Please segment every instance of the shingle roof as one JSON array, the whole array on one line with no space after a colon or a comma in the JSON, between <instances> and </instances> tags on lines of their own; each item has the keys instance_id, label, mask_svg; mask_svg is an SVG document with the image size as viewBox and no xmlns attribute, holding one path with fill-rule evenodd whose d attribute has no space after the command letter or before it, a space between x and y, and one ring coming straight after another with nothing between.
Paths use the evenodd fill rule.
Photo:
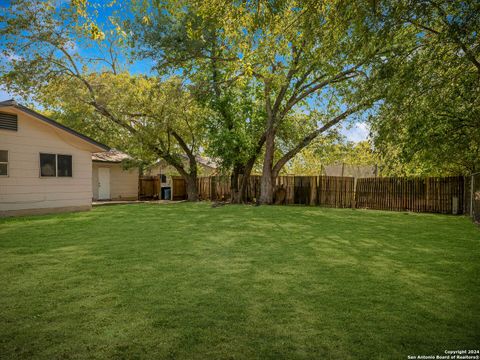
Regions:
<instances>
[{"instance_id":1,"label":"shingle roof","mask_svg":"<svg viewBox=\"0 0 480 360\"><path fill-rule=\"evenodd\" d=\"M82 139L83 140L103 149L107 150L111 149L109 147L101 143L94 140L89 137L78 132L47 117L41 114L18 103L14 99L4 101L0 102L0 107L14 107L34 117L35 118L45 122L67 132Z\"/></svg>"},{"instance_id":2,"label":"shingle roof","mask_svg":"<svg viewBox=\"0 0 480 360\"><path fill-rule=\"evenodd\" d=\"M92 155L92 161L102 162L119 163L123 161L124 160L130 159L131 161L132 157L131 156L116 149L110 149L109 151L94 153Z\"/></svg>"},{"instance_id":3,"label":"shingle roof","mask_svg":"<svg viewBox=\"0 0 480 360\"><path fill-rule=\"evenodd\" d=\"M218 168L218 164L212 159L211 158L197 155L196 154L195 158L198 163L207 167L209 167L213 169L217 169ZM188 160L188 156L184 154L180 154L180 156L186 160Z\"/></svg>"}]
</instances>

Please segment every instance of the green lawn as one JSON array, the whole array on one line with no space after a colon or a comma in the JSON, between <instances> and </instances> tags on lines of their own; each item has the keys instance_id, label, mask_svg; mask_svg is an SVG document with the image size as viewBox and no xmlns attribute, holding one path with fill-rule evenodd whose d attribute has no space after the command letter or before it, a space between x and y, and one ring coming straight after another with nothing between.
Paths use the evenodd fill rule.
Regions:
<instances>
[{"instance_id":1,"label":"green lawn","mask_svg":"<svg viewBox=\"0 0 480 360\"><path fill-rule=\"evenodd\" d=\"M181 204L172 205L128 205L99 207L90 212L0 220L0 358L93 359L320 359L406 359L408 355L442 354L447 349L479 348L480 329L480 231L464 217L326 208L230 206L212 208L207 204Z\"/></svg>"}]
</instances>

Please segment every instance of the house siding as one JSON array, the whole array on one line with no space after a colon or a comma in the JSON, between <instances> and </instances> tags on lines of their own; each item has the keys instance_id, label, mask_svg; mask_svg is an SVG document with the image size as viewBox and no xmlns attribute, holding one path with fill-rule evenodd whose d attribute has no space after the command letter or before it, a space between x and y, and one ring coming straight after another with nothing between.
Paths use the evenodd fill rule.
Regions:
<instances>
[{"instance_id":1,"label":"house siding","mask_svg":"<svg viewBox=\"0 0 480 360\"><path fill-rule=\"evenodd\" d=\"M18 117L18 131L0 130L0 150L8 150L8 177L0 177L0 216L55 212L60 209L77 210L87 210L91 208L92 191L91 184L92 174L91 147L82 140L51 125L41 122L27 114L10 108L0 110L4 112L16 113ZM72 155L72 177L40 177L40 153L48 153Z\"/></svg>"},{"instance_id":2,"label":"house siding","mask_svg":"<svg viewBox=\"0 0 480 360\"><path fill-rule=\"evenodd\" d=\"M97 162L93 162L93 174L91 184L93 191L93 199L98 201L98 168L110 168L110 200L134 200L138 199L138 186L139 174L138 169L134 168L130 169L123 169L122 164L117 163Z\"/></svg>"}]
</instances>

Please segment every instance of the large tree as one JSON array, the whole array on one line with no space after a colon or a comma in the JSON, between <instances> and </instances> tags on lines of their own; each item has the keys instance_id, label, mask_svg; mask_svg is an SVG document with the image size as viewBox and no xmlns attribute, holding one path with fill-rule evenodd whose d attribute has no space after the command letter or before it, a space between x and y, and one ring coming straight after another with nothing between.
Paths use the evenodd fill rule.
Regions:
<instances>
[{"instance_id":1,"label":"large tree","mask_svg":"<svg viewBox=\"0 0 480 360\"><path fill-rule=\"evenodd\" d=\"M110 17L100 19L97 10L103 3L92 4L87 1L73 1L69 3L59 3L55 1L37 1L15 0L9 6L16 11L3 12L0 19L1 50L5 56L1 66L1 82L12 93L43 106L44 110L55 113L59 119L69 121L69 125L101 140L149 160L161 158L174 167L186 181L188 200L197 201L197 166L196 157L201 149L203 132L198 130L204 118L201 109L183 86L182 82L175 79L169 81L150 75L130 75L126 66L129 62L127 43L127 35L117 21L122 6L111 12ZM185 154L189 162L183 161L179 154ZM102 11L109 11L107 5Z\"/></svg>"},{"instance_id":2,"label":"large tree","mask_svg":"<svg viewBox=\"0 0 480 360\"><path fill-rule=\"evenodd\" d=\"M263 124L265 120L264 109L257 96L262 91L242 77L233 61L236 57L237 48L228 48L221 36L221 24L214 18L199 18L197 14L189 10L185 13L182 2L157 3L146 1L134 9L137 17L130 27L131 32L136 35L133 42L139 58L156 62L156 70L164 74L181 72L182 76L189 81L191 91L199 102L213 110L213 114L207 121L206 131L208 139L206 146L207 153L217 159L223 172L231 171L231 202L245 202L245 194L249 176L264 145ZM190 24L195 23L195 31ZM151 14L144 17L144 13Z\"/></svg>"},{"instance_id":3,"label":"large tree","mask_svg":"<svg viewBox=\"0 0 480 360\"><path fill-rule=\"evenodd\" d=\"M387 58L376 66L379 75L373 89L384 97L384 101L371 119L372 131L376 147L383 154L386 173L405 175L441 175L464 174L480 171L480 42L478 34L480 27L480 3L476 1L401 0L393 2L387 1L377 1L378 23L386 33L395 33L397 37L396 45Z\"/></svg>"},{"instance_id":4,"label":"large tree","mask_svg":"<svg viewBox=\"0 0 480 360\"><path fill-rule=\"evenodd\" d=\"M252 103L260 106L258 124L262 129L253 133L248 143L257 145L251 148L255 157L262 152L261 202L268 204L273 202L274 180L285 164L317 137L333 128L340 122L370 106L375 98L363 89L353 92L352 82L357 82L357 90L368 76L367 65L384 50L376 37L367 42L369 28L363 24L371 11L371 7L362 7L365 3L349 4L342 1L316 2L304 1L273 1L233 2L228 5L218 0L166 2L146 1L141 4L149 15L137 29L137 45L144 56L155 59L160 66L167 65L180 71L194 82L200 79L212 79L213 94L220 98L221 94L215 91L216 84L242 84L256 90L250 93L253 97ZM288 148L282 144L292 144Z\"/></svg>"},{"instance_id":5,"label":"large tree","mask_svg":"<svg viewBox=\"0 0 480 360\"><path fill-rule=\"evenodd\" d=\"M196 158L204 144L204 126L208 114L183 87L179 79L173 78L162 82L158 78L139 75L134 76L127 73L92 73L84 76L93 90L99 104L106 104L107 114L100 112L90 104L91 95L89 90L74 78L68 77L58 77L48 82L36 98L57 119L69 125L125 151L146 164L156 163L160 157L166 161L186 180L188 199L192 201L197 200L197 167Z\"/></svg>"},{"instance_id":6,"label":"large tree","mask_svg":"<svg viewBox=\"0 0 480 360\"><path fill-rule=\"evenodd\" d=\"M198 96L205 100L207 105L216 111L207 121L207 135L208 141L206 149L207 153L219 160L221 170L226 172L230 171L231 185L231 202L236 203L245 202L248 179L261 152L263 144L262 133L262 125L264 118L262 108L251 93L256 89L238 84L234 85L216 92L204 92Z\"/></svg>"}]
</instances>

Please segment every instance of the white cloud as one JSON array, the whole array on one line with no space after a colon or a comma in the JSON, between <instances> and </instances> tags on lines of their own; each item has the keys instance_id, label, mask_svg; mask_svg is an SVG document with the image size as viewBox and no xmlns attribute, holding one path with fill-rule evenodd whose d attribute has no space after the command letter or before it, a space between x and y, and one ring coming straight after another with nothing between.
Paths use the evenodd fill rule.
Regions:
<instances>
[{"instance_id":1,"label":"white cloud","mask_svg":"<svg viewBox=\"0 0 480 360\"><path fill-rule=\"evenodd\" d=\"M368 124L364 122L357 122L349 126L344 125L341 130L341 133L346 137L348 141L358 142L367 140L369 136L369 132L370 130Z\"/></svg>"}]
</instances>

